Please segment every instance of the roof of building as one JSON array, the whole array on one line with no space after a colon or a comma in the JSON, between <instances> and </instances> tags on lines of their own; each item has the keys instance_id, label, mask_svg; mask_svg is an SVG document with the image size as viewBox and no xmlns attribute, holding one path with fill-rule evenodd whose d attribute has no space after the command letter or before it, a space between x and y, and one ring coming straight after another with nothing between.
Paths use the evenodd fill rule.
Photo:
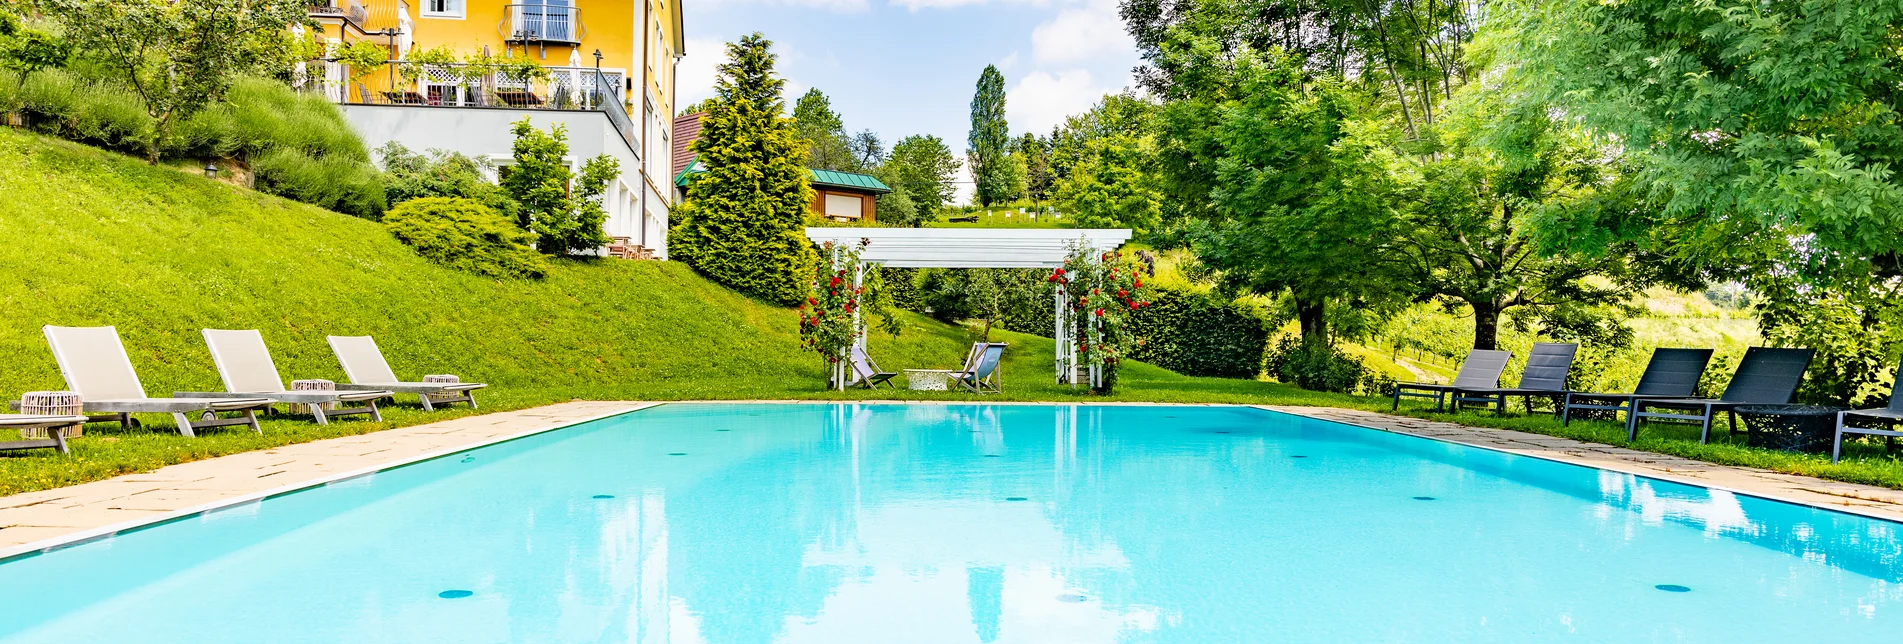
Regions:
<instances>
[{"instance_id":1,"label":"roof of building","mask_svg":"<svg viewBox=\"0 0 1903 644\"><path fill-rule=\"evenodd\" d=\"M705 113L697 112L678 116L673 121L672 148L672 168L679 169L684 171L695 156L690 149L691 145L698 137L701 126L701 117Z\"/></svg>"},{"instance_id":2,"label":"roof of building","mask_svg":"<svg viewBox=\"0 0 1903 644\"><path fill-rule=\"evenodd\" d=\"M816 187L836 188L873 194L883 194L894 192L891 188L875 177L863 174L826 170L808 169L809 182ZM707 168L696 159L691 157L674 180L675 186L686 187L689 175L706 172Z\"/></svg>"}]
</instances>

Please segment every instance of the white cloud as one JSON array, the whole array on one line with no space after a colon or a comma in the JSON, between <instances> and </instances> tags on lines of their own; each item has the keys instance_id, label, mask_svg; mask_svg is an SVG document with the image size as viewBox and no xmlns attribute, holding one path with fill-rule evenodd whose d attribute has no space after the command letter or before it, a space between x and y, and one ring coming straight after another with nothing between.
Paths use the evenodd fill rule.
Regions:
<instances>
[{"instance_id":1,"label":"white cloud","mask_svg":"<svg viewBox=\"0 0 1903 644\"><path fill-rule=\"evenodd\" d=\"M1016 66L1019 61L1019 52L1014 51L995 64L1001 72L1010 72Z\"/></svg>"},{"instance_id":2,"label":"white cloud","mask_svg":"<svg viewBox=\"0 0 1903 644\"><path fill-rule=\"evenodd\" d=\"M697 38L689 37L685 43L687 54L683 57L677 70L676 80L679 104L675 107L684 106L714 95L714 86L717 75L717 66L726 60L726 43L718 38Z\"/></svg>"},{"instance_id":3,"label":"white cloud","mask_svg":"<svg viewBox=\"0 0 1903 644\"><path fill-rule=\"evenodd\" d=\"M1041 70L1032 72L1008 91L1006 103L1008 120L1014 133L1030 131L1044 133L1061 123L1066 116L1086 111L1105 94L1116 91L1112 88L1098 86L1089 70L1077 69L1053 74Z\"/></svg>"},{"instance_id":4,"label":"white cloud","mask_svg":"<svg viewBox=\"0 0 1903 644\"><path fill-rule=\"evenodd\" d=\"M1133 39L1129 36L1113 2L1092 0L1086 7L1062 9L1054 18L1039 25L1032 31L1033 59L1041 65L1083 62L1105 57L1130 57L1135 48Z\"/></svg>"}]
</instances>

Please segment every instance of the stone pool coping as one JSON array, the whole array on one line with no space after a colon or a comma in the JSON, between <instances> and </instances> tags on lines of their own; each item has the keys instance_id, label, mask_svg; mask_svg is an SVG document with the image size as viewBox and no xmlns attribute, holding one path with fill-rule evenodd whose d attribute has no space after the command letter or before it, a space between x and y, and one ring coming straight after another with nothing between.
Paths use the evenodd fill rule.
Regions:
<instances>
[{"instance_id":1,"label":"stone pool coping","mask_svg":"<svg viewBox=\"0 0 1903 644\"><path fill-rule=\"evenodd\" d=\"M118 533L218 509L260 501L265 498L642 409L662 403L575 401L527 409L492 413L240 453L167 466L157 470L59 488L0 497L0 560L113 536Z\"/></svg>"},{"instance_id":2,"label":"stone pool coping","mask_svg":"<svg viewBox=\"0 0 1903 644\"><path fill-rule=\"evenodd\" d=\"M130 530L497 443L664 404L660 402L577 401L515 411L499 412L236 454L168 466L154 471L0 498L0 560L107 537ZM1709 488L1903 523L1903 491L1717 464L1614 446L1509 430L1474 428L1452 423L1338 408L1200 403L1074 402L725 400L668 402L724 404L929 404L948 405L1213 406L1261 409Z\"/></svg>"}]
</instances>

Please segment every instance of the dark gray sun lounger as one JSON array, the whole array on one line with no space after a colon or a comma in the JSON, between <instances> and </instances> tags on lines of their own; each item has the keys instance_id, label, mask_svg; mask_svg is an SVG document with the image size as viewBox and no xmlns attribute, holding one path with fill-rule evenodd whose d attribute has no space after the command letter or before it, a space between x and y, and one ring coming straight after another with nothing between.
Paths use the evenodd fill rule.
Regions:
<instances>
[{"instance_id":1,"label":"dark gray sun lounger","mask_svg":"<svg viewBox=\"0 0 1903 644\"><path fill-rule=\"evenodd\" d=\"M1893 392L1888 406L1884 408L1839 412L1837 416L1832 455L1832 464L1840 460L1843 441L1846 434L1876 435L1894 438L1903 436L1903 431L1896 431L1897 424L1903 423L1903 386L1893 385ZM1883 428L1856 427L1848 424L1854 422L1872 422L1883 423ZM1903 364L1896 373L1899 380L1903 380Z\"/></svg>"},{"instance_id":2,"label":"dark gray sun lounger","mask_svg":"<svg viewBox=\"0 0 1903 644\"><path fill-rule=\"evenodd\" d=\"M1612 412L1615 421L1619 412L1630 413L1633 401L1643 398L1686 398L1694 396L1701 377L1713 353L1713 349L1685 348L1656 348L1637 385L1631 393L1608 393L1572 392L1565 395L1562 412L1562 423L1569 425L1575 410L1599 410Z\"/></svg>"},{"instance_id":3,"label":"dark gray sun lounger","mask_svg":"<svg viewBox=\"0 0 1903 644\"><path fill-rule=\"evenodd\" d=\"M1474 349L1470 352L1451 384L1409 383L1397 383L1394 388L1393 409L1397 409L1402 396L1436 399L1435 411L1445 411L1449 395L1459 390L1479 390L1497 388L1502 374L1511 356L1510 351Z\"/></svg>"},{"instance_id":4,"label":"dark gray sun lounger","mask_svg":"<svg viewBox=\"0 0 1903 644\"><path fill-rule=\"evenodd\" d=\"M1532 399L1539 396L1555 396L1566 393L1566 383L1579 346L1574 343L1535 343L1531 349L1518 388L1485 388L1477 389L1457 388L1453 395L1453 401L1456 408L1465 403L1479 403L1493 406L1497 415L1503 415L1507 397L1519 396L1524 399L1528 413L1532 413Z\"/></svg>"},{"instance_id":5,"label":"dark gray sun lounger","mask_svg":"<svg viewBox=\"0 0 1903 644\"><path fill-rule=\"evenodd\" d=\"M1732 432L1736 430L1736 415L1732 411L1739 406L1758 404L1787 404L1794 394L1814 355L1813 349L1752 347L1748 349L1731 381L1722 396L1716 399L1699 399L1689 398L1659 399L1643 398L1635 400L1628 416L1628 441L1636 441L1640 423L1646 418L1655 418L1702 422L1700 443L1708 442L1712 421L1717 413L1726 411ZM1680 411L1679 413L1646 411L1649 407Z\"/></svg>"}]
</instances>

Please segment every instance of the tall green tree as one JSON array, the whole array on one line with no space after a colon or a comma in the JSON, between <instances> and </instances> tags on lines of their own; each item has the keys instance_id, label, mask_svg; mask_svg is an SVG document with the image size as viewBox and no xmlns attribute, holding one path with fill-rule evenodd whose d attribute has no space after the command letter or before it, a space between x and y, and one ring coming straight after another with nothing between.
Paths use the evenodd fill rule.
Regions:
<instances>
[{"instance_id":1,"label":"tall green tree","mask_svg":"<svg viewBox=\"0 0 1903 644\"><path fill-rule=\"evenodd\" d=\"M1035 201L1047 201L1051 199L1054 180L1050 165L1050 142L1032 133L1026 132L1016 142L1016 153L1024 160L1026 168L1025 181L1026 197Z\"/></svg>"},{"instance_id":2,"label":"tall green tree","mask_svg":"<svg viewBox=\"0 0 1903 644\"><path fill-rule=\"evenodd\" d=\"M154 134L146 147L147 161L157 164L161 147L177 123L223 99L234 80L243 74L271 71L263 68L283 62L278 54L290 37L287 29L294 23L305 21L308 1L292 0L45 0L40 7L59 23L73 48L137 92L154 124Z\"/></svg>"},{"instance_id":3,"label":"tall green tree","mask_svg":"<svg viewBox=\"0 0 1903 644\"><path fill-rule=\"evenodd\" d=\"M1819 348L1813 371L1805 392L1812 401L1846 403L1868 391L1903 349L1891 321L1903 319L1903 300L1895 296L1903 275L1903 186L1894 172L1903 162L1903 120L1896 111L1903 61L1898 25L1903 23L1903 3L1812 0L1712 0L1690 3L1650 0L1604 3L1581 0L1500 0L1475 52L1503 69L1501 89L1551 107L1622 155L1635 194L1634 207L1553 212L1539 226L1548 244L1588 252L1633 243L1706 280L1742 280L1761 296L1762 328L1767 340ZM1842 330L1859 327L1861 338L1847 341Z\"/></svg>"},{"instance_id":4,"label":"tall green tree","mask_svg":"<svg viewBox=\"0 0 1903 644\"><path fill-rule=\"evenodd\" d=\"M914 204L920 219L930 219L948 204L954 196L954 184L960 164L943 140L931 135L913 135L900 140L894 146L884 165L888 186L904 192Z\"/></svg>"},{"instance_id":5,"label":"tall green tree","mask_svg":"<svg viewBox=\"0 0 1903 644\"><path fill-rule=\"evenodd\" d=\"M971 122L968 138L967 158L975 185L975 197L979 203L985 206L1018 198L1018 182L1010 160L1011 142L1005 112L1006 97L1003 77L994 65L987 65L978 80L975 93L971 103Z\"/></svg>"},{"instance_id":6,"label":"tall green tree","mask_svg":"<svg viewBox=\"0 0 1903 644\"><path fill-rule=\"evenodd\" d=\"M1155 154L1153 127L1154 105L1130 94L1109 94L1087 112L1067 118L1056 139L1051 157L1065 166L1063 179L1056 181L1051 191L1058 205L1079 226L1095 228L1131 228L1140 235L1154 231L1160 225L1165 197L1151 168Z\"/></svg>"},{"instance_id":7,"label":"tall green tree","mask_svg":"<svg viewBox=\"0 0 1903 644\"><path fill-rule=\"evenodd\" d=\"M803 230L812 193L805 164L806 149L793 119L785 117L784 80L777 76L770 41L757 32L727 46L728 60L719 66L715 101L702 120L702 130L691 149L709 170L696 176L687 187L688 199L673 213L676 221L670 236L672 254L717 282L769 301L791 305L802 301L817 258Z\"/></svg>"},{"instance_id":8,"label":"tall green tree","mask_svg":"<svg viewBox=\"0 0 1903 644\"><path fill-rule=\"evenodd\" d=\"M818 88L812 88L797 100L793 112L793 119L809 150L808 168L850 172L861 172L865 169L858 161L841 118L830 106L830 100Z\"/></svg>"},{"instance_id":9,"label":"tall green tree","mask_svg":"<svg viewBox=\"0 0 1903 644\"><path fill-rule=\"evenodd\" d=\"M571 170L565 158L569 152L565 125L558 124L545 132L534 127L527 116L512 125L514 163L502 178L501 187L513 200L519 225L537 235L537 248L545 253L559 255L597 250L609 242L603 226L607 216L602 201L606 186L619 172L618 162L610 156L600 154L584 163L578 174Z\"/></svg>"},{"instance_id":10,"label":"tall green tree","mask_svg":"<svg viewBox=\"0 0 1903 644\"><path fill-rule=\"evenodd\" d=\"M1341 84L1310 77L1295 58L1271 53L1261 57L1251 55L1238 62L1236 77L1242 98L1227 106L1215 137L1224 150L1215 164L1213 199L1218 217L1194 247L1204 263L1219 272L1221 283L1236 290L1274 296L1286 294L1298 321L1303 343L1311 352L1325 352L1332 342L1330 307L1366 310L1407 294L1390 271L1384 271L1383 253L1399 227L1400 208L1414 182L1407 175L1407 160L1393 151L1390 129L1370 112L1366 95Z\"/></svg>"}]
</instances>

